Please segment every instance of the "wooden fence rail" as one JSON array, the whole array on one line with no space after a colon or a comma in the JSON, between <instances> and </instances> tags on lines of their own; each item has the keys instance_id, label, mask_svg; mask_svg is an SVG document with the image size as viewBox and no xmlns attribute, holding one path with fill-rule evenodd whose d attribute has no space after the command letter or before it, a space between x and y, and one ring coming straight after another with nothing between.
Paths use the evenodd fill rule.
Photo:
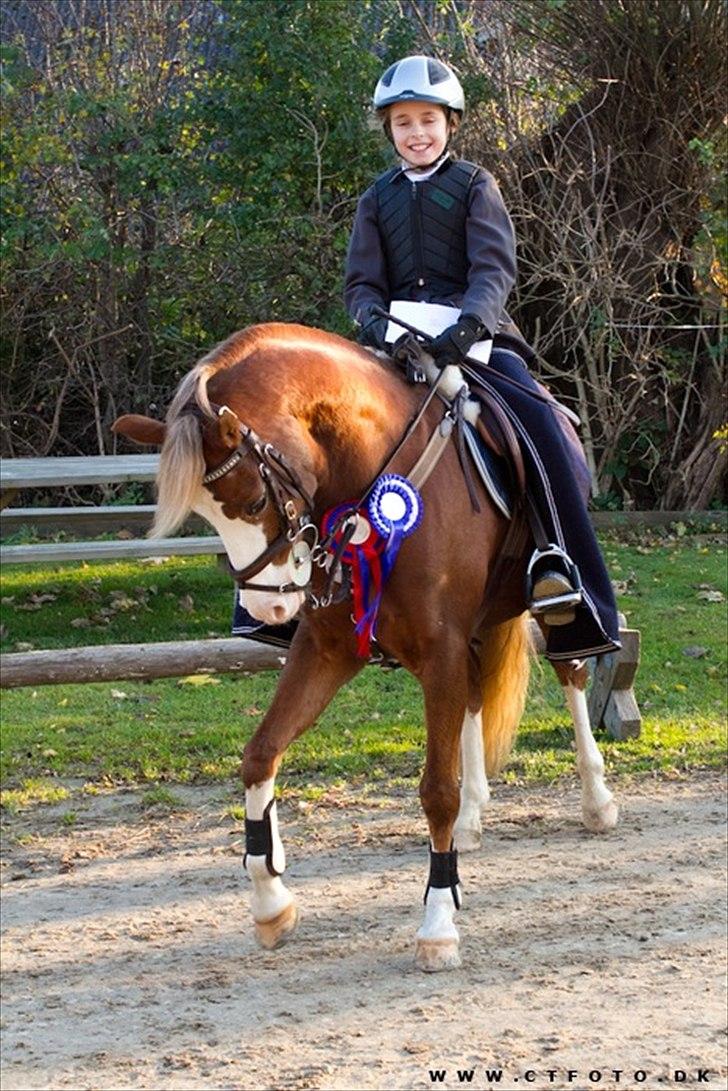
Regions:
<instances>
[{"instance_id":1,"label":"wooden fence rail","mask_svg":"<svg viewBox=\"0 0 728 1091\"><path fill-rule=\"evenodd\" d=\"M286 649L270 646L239 638L225 638L136 644L118 644L4 654L0 656L0 685L6 689L43 685L154 679L206 673L251 673L263 670L279 670L286 660ZM641 728L641 718L632 687L639 662L640 636L638 630L624 629L620 630L623 646L619 653L601 657L595 662L593 680L589 695L590 718L594 728L605 727L612 736L619 739L638 736ZM544 650L543 636L534 620L529 623L534 649L541 654Z\"/></svg>"}]
</instances>

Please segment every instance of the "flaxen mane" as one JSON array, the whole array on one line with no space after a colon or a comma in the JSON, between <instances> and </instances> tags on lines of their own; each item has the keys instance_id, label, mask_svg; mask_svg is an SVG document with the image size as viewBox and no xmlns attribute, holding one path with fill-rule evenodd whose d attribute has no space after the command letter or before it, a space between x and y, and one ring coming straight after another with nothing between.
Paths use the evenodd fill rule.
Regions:
<instances>
[{"instance_id":1,"label":"flaxen mane","mask_svg":"<svg viewBox=\"0 0 728 1091\"><path fill-rule=\"evenodd\" d=\"M158 505L154 521L148 537L157 538L168 536L178 528L191 511L205 471L200 428L198 418L186 411L195 404L207 416L214 417L207 391L208 382L212 375L243 360L265 338L260 326L235 333L202 358L182 380L174 396L166 417L167 431L160 455L160 466L157 478Z\"/></svg>"}]
</instances>

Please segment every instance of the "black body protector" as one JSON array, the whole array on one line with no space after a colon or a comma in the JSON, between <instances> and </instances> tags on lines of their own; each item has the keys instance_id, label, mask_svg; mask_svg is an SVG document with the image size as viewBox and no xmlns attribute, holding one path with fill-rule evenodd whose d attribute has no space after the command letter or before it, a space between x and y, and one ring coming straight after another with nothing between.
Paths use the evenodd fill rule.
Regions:
<instances>
[{"instance_id":1,"label":"black body protector","mask_svg":"<svg viewBox=\"0 0 728 1091\"><path fill-rule=\"evenodd\" d=\"M387 172L375 182L381 235L391 298L431 302L461 297L468 280L468 261L466 249L466 225L470 190L473 183L484 171L476 165L462 160L448 161L424 182L411 182L399 167Z\"/></svg>"}]
</instances>

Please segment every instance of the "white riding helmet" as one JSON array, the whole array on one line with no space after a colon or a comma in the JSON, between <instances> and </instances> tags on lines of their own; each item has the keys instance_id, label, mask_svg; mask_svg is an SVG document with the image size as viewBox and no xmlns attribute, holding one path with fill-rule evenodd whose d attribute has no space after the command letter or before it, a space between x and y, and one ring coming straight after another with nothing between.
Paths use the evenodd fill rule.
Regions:
<instances>
[{"instance_id":1,"label":"white riding helmet","mask_svg":"<svg viewBox=\"0 0 728 1091\"><path fill-rule=\"evenodd\" d=\"M395 103L415 100L435 103L454 110L462 114L464 110L464 94L460 83L454 73L448 66L436 59L422 55L412 55L404 58L396 62L387 69L380 79L374 92L373 107L378 110Z\"/></svg>"}]
</instances>

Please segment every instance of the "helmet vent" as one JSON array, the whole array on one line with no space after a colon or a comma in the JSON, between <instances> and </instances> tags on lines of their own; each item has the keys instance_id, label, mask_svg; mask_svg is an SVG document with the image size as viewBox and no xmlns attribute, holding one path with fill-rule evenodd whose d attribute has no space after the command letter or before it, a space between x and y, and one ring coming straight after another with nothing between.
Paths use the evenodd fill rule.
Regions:
<instances>
[{"instance_id":1,"label":"helmet vent","mask_svg":"<svg viewBox=\"0 0 728 1091\"><path fill-rule=\"evenodd\" d=\"M382 86L388 87L390 86L400 62L396 62L389 67L381 78L380 82Z\"/></svg>"},{"instance_id":2,"label":"helmet vent","mask_svg":"<svg viewBox=\"0 0 728 1091\"><path fill-rule=\"evenodd\" d=\"M442 63L434 59L428 59L427 64L429 80L432 85L443 82L451 78L452 74Z\"/></svg>"}]
</instances>

